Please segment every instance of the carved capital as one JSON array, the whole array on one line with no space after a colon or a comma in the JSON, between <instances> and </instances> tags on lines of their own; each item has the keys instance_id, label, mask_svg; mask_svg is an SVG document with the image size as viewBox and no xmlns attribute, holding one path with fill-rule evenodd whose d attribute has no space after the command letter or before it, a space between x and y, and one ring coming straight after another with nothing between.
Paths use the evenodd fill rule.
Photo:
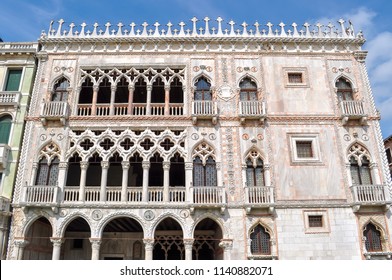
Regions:
<instances>
[{"instance_id":1,"label":"carved capital","mask_svg":"<svg viewBox=\"0 0 392 280\"><path fill-rule=\"evenodd\" d=\"M232 249L233 241L234 240L224 239L220 241L219 246L220 247L224 249L226 252L226 250L230 250Z\"/></svg>"},{"instance_id":2,"label":"carved capital","mask_svg":"<svg viewBox=\"0 0 392 280\"><path fill-rule=\"evenodd\" d=\"M61 247L62 243L64 243L65 240L63 238L57 237L53 237L51 238L50 239L50 240L53 244L54 247Z\"/></svg>"},{"instance_id":3,"label":"carved capital","mask_svg":"<svg viewBox=\"0 0 392 280\"><path fill-rule=\"evenodd\" d=\"M99 250L100 248L101 243L101 239L99 238L89 238L90 242L91 242L91 246L93 250Z\"/></svg>"},{"instance_id":4,"label":"carved capital","mask_svg":"<svg viewBox=\"0 0 392 280\"><path fill-rule=\"evenodd\" d=\"M101 164L102 169L108 169L109 167L109 162L107 161L102 161Z\"/></svg>"},{"instance_id":5,"label":"carved capital","mask_svg":"<svg viewBox=\"0 0 392 280\"><path fill-rule=\"evenodd\" d=\"M122 168L125 169L129 169L130 167L130 162L128 161L122 161L121 164L122 164Z\"/></svg>"},{"instance_id":6,"label":"carved capital","mask_svg":"<svg viewBox=\"0 0 392 280\"><path fill-rule=\"evenodd\" d=\"M194 241L194 239L185 239L183 240L184 244L186 250L192 250L193 245Z\"/></svg>"},{"instance_id":7,"label":"carved capital","mask_svg":"<svg viewBox=\"0 0 392 280\"><path fill-rule=\"evenodd\" d=\"M377 169L378 168L378 164L374 162L372 162L372 164L371 162L369 166L370 168L371 169Z\"/></svg>"},{"instance_id":8,"label":"carved capital","mask_svg":"<svg viewBox=\"0 0 392 280\"><path fill-rule=\"evenodd\" d=\"M186 162L185 165L185 170L193 170L193 162Z\"/></svg>"},{"instance_id":9,"label":"carved capital","mask_svg":"<svg viewBox=\"0 0 392 280\"><path fill-rule=\"evenodd\" d=\"M60 162L59 165L59 169L67 169L68 165L68 162Z\"/></svg>"},{"instance_id":10,"label":"carved capital","mask_svg":"<svg viewBox=\"0 0 392 280\"><path fill-rule=\"evenodd\" d=\"M152 85L148 85L146 86L147 90L148 91L152 91Z\"/></svg>"},{"instance_id":11,"label":"carved capital","mask_svg":"<svg viewBox=\"0 0 392 280\"><path fill-rule=\"evenodd\" d=\"M38 162L33 162L32 167L34 168L32 169L37 169L38 167Z\"/></svg>"},{"instance_id":12,"label":"carved capital","mask_svg":"<svg viewBox=\"0 0 392 280\"><path fill-rule=\"evenodd\" d=\"M168 161L163 161L162 164L162 166L164 170L169 170L170 168L170 162Z\"/></svg>"},{"instance_id":13,"label":"carved capital","mask_svg":"<svg viewBox=\"0 0 392 280\"><path fill-rule=\"evenodd\" d=\"M145 169L149 169L150 167L150 162L148 161L143 161L142 164L142 168Z\"/></svg>"},{"instance_id":14,"label":"carved capital","mask_svg":"<svg viewBox=\"0 0 392 280\"><path fill-rule=\"evenodd\" d=\"M270 164L264 164L264 170L270 170L271 166Z\"/></svg>"},{"instance_id":15,"label":"carved capital","mask_svg":"<svg viewBox=\"0 0 392 280\"><path fill-rule=\"evenodd\" d=\"M80 164L80 168L86 170L88 167L89 163L86 161L81 161Z\"/></svg>"},{"instance_id":16,"label":"carved capital","mask_svg":"<svg viewBox=\"0 0 392 280\"><path fill-rule=\"evenodd\" d=\"M152 251L153 249L154 243L154 239L143 239L143 243L145 244L145 250L148 251Z\"/></svg>"},{"instance_id":17,"label":"carved capital","mask_svg":"<svg viewBox=\"0 0 392 280\"><path fill-rule=\"evenodd\" d=\"M28 241L23 238L15 238L15 239L14 243L17 248L22 248L26 247L29 243L29 241Z\"/></svg>"}]
</instances>

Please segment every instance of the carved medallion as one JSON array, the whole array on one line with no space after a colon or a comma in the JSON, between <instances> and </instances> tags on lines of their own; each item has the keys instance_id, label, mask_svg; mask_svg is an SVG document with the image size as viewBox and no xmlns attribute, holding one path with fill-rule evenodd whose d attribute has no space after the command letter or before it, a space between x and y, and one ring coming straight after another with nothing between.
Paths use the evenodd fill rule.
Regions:
<instances>
[{"instance_id":1,"label":"carved medallion","mask_svg":"<svg viewBox=\"0 0 392 280\"><path fill-rule=\"evenodd\" d=\"M345 141L350 141L351 139L350 135L346 134L345 134L343 138L344 138Z\"/></svg>"},{"instance_id":2,"label":"carved medallion","mask_svg":"<svg viewBox=\"0 0 392 280\"><path fill-rule=\"evenodd\" d=\"M184 218L184 219L188 217L189 215L189 211L186 209L184 209L180 211L180 217Z\"/></svg>"},{"instance_id":3,"label":"carved medallion","mask_svg":"<svg viewBox=\"0 0 392 280\"><path fill-rule=\"evenodd\" d=\"M101 219L102 219L103 215L101 210L96 209L96 210L93 211L91 217L92 215L92 219L97 221Z\"/></svg>"},{"instance_id":4,"label":"carved medallion","mask_svg":"<svg viewBox=\"0 0 392 280\"><path fill-rule=\"evenodd\" d=\"M242 135L243 140L248 140L249 139L249 135L245 133L245 134Z\"/></svg>"},{"instance_id":5,"label":"carved medallion","mask_svg":"<svg viewBox=\"0 0 392 280\"><path fill-rule=\"evenodd\" d=\"M212 140L216 140L216 135L214 133L210 133L209 135L209 139Z\"/></svg>"},{"instance_id":6,"label":"carved medallion","mask_svg":"<svg viewBox=\"0 0 392 280\"><path fill-rule=\"evenodd\" d=\"M59 217L65 217L68 213L68 211L64 209L62 210L61 210L59 215L61 216Z\"/></svg>"},{"instance_id":7,"label":"carved medallion","mask_svg":"<svg viewBox=\"0 0 392 280\"><path fill-rule=\"evenodd\" d=\"M199 139L199 135L196 133L194 133L191 135L191 139L194 140L198 140Z\"/></svg>"},{"instance_id":8,"label":"carved medallion","mask_svg":"<svg viewBox=\"0 0 392 280\"><path fill-rule=\"evenodd\" d=\"M367 134L363 134L362 136L362 140L367 141L369 140L369 136Z\"/></svg>"},{"instance_id":9,"label":"carved medallion","mask_svg":"<svg viewBox=\"0 0 392 280\"><path fill-rule=\"evenodd\" d=\"M155 215L153 211L151 210L147 210L144 212L144 216L145 220L150 221L154 219L155 217Z\"/></svg>"}]
</instances>

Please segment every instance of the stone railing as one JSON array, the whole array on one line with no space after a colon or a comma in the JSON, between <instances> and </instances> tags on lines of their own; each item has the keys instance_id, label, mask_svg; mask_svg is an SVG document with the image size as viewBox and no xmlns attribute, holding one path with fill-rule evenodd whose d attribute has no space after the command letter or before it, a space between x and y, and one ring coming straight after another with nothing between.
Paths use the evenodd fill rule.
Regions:
<instances>
[{"instance_id":1,"label":"stone railing","mask_svg":"<svg viewBox=\"0 0 392 280\"><path fill-rule=\"evenodd\" d=\"M390 199L388 190L386 185L354 185L351 187L355 204L375 204L380 205L389 204L391 203L391 199Z\"/></svg>"},{"instance_id":2,"label":"stone railing","mask_svg":"<svg viewBox=\"0 0 392 280\"><path fill-rule=\"evenodd\" d=\"M7 167L8 163L9 155L11 151L11 147L6 144L0 144L0 166L3 170L4 169Z\"/></svg>"},{"instance_id":3,"label":"stone railing","mask_svg":"<svg viewBox=\"0 0 392 280\"><path fill-rule=\"evenodd\" d=\"M18 103L20 98L20 92L13 92L5 91L1 91L0 94L0 104L3 105L11 104L13 105Z\"/></svg>"},{"instance_id":4,"label":"stone railing","mask_svg":"<svg viewBox=\"0 0 392 280\"><path fill-rule=\"evenodd\" d=\"M169 190L169 201L172 202L185 202L186 200L186 192L185 187L170 187Z\"/></svg>"},{"instance_id":5,"label":"stone railing","mask_svg":"<svg viewBox=\"0 0 392 280\"><path fill-rule=\"evenodd\" d=\"M5 53L6 52L28 53L34 53L37 51L38 47L38 43L26 42L11 42L13 43L7 42L0 42L0 50Z\"/></svg>"},{"instance_id":6,"label":"stone railing","mask_svg":"<svg viewBox=\"0 0 392 280\"><path fill-rule=\"evenodd\" d=\"M225 189L224 187L210 186L201 186L199 187L191 187L191 203L198 205L210 205L225 204L226 202L226 198Z\"/></svg>"},{"instance_id":7,"label":"stone railing","mask_svg":"<svg viewBox=\"0 0 392 280\"><path fill-rule=\"evenodd\" d=\"M59 120L65 125L65 121L68 117L69 113L69 107L67 102L61 101L49 101L51 102L46 102L42 104L41 110L40 117L45 125L47 120L54 120L58 119Z\"/></svg>"},{"instance_id":8,"label":"stone railing","mask_svg":"<svg viewBox=\"0 0 392 280\"><path fill-rule=\"evenodd\" d=\"M263 101L240 101L239 106L239 114L240 116L249 117L256 116L254 117L264 116L265 114L265 105Z\"/></svg>"},{"instance_id":9,"label":"stone railing","mask_svg":"<svg viewBox=\"0 0 392 280\"><path fill-rule=\"evenodd\" d=\"M212 116L217 115L217 103L214 101L193 101L192 104L192 115L194 115L200 117L208 117Z\"/></svg>"},{"instance_id":10,"label":"stone railing","mask_svg":"<svg viewBox=\"0 0 392 280\"><path fill-rule=\"evenodd\" d=\"M22 197L21 202L23 204L35 204L42 205L49 204L47 205L57 204L58 202L58 192L59 188L56 186L24 186L23 189Z\"/></svg>"},{"instance_id":11,"label":"stone railing","mask_svg":"<svg viewBox=\"0 0 392 280\"><path fill-rule=\"evenodd\" d=\"M248 186L246 187L245 188L245 199L246 203L251 204L265 205L269 205L274 203L274 194L273 187L257 186L250 187Z\"/></svg>"},{"instance_id":12,"label":"stone railing","mask_svg":"<svg viewBox=\"0 0 392 280\"><path fill-rule=\"evenodd\" d=\"M136 116L143 116L147 115L147 103L133 103L129 112L129 103L113 103L113 110L111 110L110 104L96 104L95 109L95 116L109 116L111 115L120 116L130 115L129 113ZM150 115L154 116L158 115L163 116L163 115L182 116L184 113L184 103L169 103L168 111L166 111L165 103L151 103L149 110L150 110ZM77 116L89 116L93 115L93 104L77 104Z\"/></svg>"},{"instance_id":13,"label":"stone railing","mask_svg":"<svg viewBox=\"0 0 392 280\"><path fill-rule=\"evenodd\" d=\"M185 22L180 22L177 27L170 22L163 28L159 27L164 26L157 22L152 25L145 22L139 26L132 22L128 27L120 22L114 30L110 22L101 27L98 23L93 24L89 29L86 23L82 23L79 28L73 23L69 24L68 30L64 28L64 20L60 18L56 29L51 22L47 35L44 31L41 34L41 40L55 38L105 38L109 37L118 38L153 38L157 39L168 38L225 38L250 38L254 37L279 38L345 38L350 39L359 38L363 38L362 31L355 35L353 26L350 21L345 26L345 22L342 18L338 22L338 29L331 23L324 25L320 23L312 25L306 22L302 26L295 23L287 25L282 22L275 26L269 22L264 25L257 22L250 24L244 22L239 26L232 20L228 22L229 28L224 28L223 20L220 16L216 20L217 24L213 25L210 18L206 17L202 20L205 22L201 26L196 23L202 21L195 17L191 19L192 24L187 26Z\"/></svg>"},{"instance_id":14,"label":"stone railing","mask_svg":"<svg viewBox=\"0 0 392 280\"><path fill-rule=\"evenodd\" d=\"M365 116L364 107L364 102L361 100L354 100L350 101L340 101L340 106L342 115L350 117L361 117Z\"/></svg>"}]
</instances>

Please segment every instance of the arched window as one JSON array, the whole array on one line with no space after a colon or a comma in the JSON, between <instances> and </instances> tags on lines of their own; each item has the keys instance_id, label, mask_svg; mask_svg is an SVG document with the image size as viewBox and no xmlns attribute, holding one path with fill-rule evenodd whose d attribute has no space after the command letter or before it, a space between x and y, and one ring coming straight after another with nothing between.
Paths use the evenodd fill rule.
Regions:
<instances>
[{"instance_id":1,"label":"arched window","mask_svg":"<svg viewBox=\"0 0 392 280\"><path fill-rule=\"evenodd\" d=\"M337 89L337 93L339 101L351 101L354 99L353 96L353 92L352 87L349 81L348 81L343 78L339 78L336 82L335 86Z\"/></svg>"},{"instance_id":2,"label":"arched window","mask_svg":"<svg viewBox=\"0 0 392 280\"><path fill-rule=\"evenodd\" d=\"M366 250L369 252L373 252L382 251L381 236L381 232L377 229L375 225L371 223L369 223L366 227L364 231L364 237L366 238L365 243Z\"/></svg>"},{"instance_id":3,"label":"arched window","mask_svg":"<svg viewBox=\"0 0 392 280\"><path fill-rule=\"evenodd\" d=\"M0 144L8 144L9 140L10 133L12 122L12 117L8 115L7 115L0 117Z\"/></svg>"},{"instance_id":4,"label":"arched window","mask_svg":"<svg viewBox=\"0 0 392 280\"><path fill-rule=\"evenodd\" d=\"M67 79L63 77L64 78L59 79L55 85L54 86L52 94L51 101L67 101L68 97L68 89L70 85Z\"/></svg>"},{"instance_id":5,"label":"arched window","mask_svg":"<svg viewBox=\"0 0 392 280\"><path fill-rule=\"evenodd\" d=\"M36 179L36 185L45 186L56 186L58 183L59 160L58 157L53 158L50 163L48 161L46 157L43 157L39 162Z\"/></svg>"},{"instance_id":6,"label":"arched window","mask_svg":"<svg viewBox=\"0 0 392 280\"><path fill-rule=\"evenodd\" d=\"M353 185L372 185L372 180L370 168L370 156L367 150L362 146L358 144L355 144L349 148L349 157L350 169Z\"/></svg>"},{"instance_id":7,"label":"arched window","mask_svg":"<svg viewBox=\"0 0 392 280\"><path fill-rule=\"evenodd\" d=\"M97 99L97 103L106 103L104 104L110 103L111 95L111 84L108 77L104 77L99 85L99 89Z\"/></svg>"},{"instance_id":8,"label":"arched window","mask_svg":"<svg viewBox=\"0 0 392 280\"><path fill-rule=\"evenodd\" d=\"M246 159L246 184L248 187L257 186L263 186L265 185L264 176L264 172L263 161L261 157L257 151L251 151L248 155Z\"/></svg>"},{"instance_id":9,"label":"arched window","mask_svg":"<svg viewBox=\"0 0 392 280\"><path fill-rule=\"evenodd\" d=\"M270 235L263 226L259 225L257 225L253 230L251 234L250 233L251 245L251 253L255 255L270 255L271 253L271 248Z\"/></svg>"},{"instance_id":10,"label":"arched window","mask_svg":"<svg viewBox=\"0 0 392 280\"><path fill-rule=\"evenodd\" d=\"M211 91L210 89L211 85L207 80L206 78L202 77L200 78L199 78L195 84L196 90L195 88L194 99L196 101L210 101L212 100L212 96Z\"/></svg>"},{"instance_id":11,"label":"arched window","mask_svg":"<svg viewBox=\"0 0 392 280\"><path fill-rule=\"evenodd\" d=\"M214 158L214 152L213 148L209 145L207 143L203 142L196 147L193 152L192 159L193 157L193 186L217 186L217 175L216 164Z\"/></svg>"},{"instance_id":12,"label":"arched window","mask_svg":"<svg viewBox=\"0 0 392 280\"><path fill-rule=\"evenodd\" d=\"M92 103L93 95L93 83L89 77L87 77L84 81L81 86L81 89L79 95L79 104L90 104Z\"/></svg>"},{"instance_id":13,"label":"arched window","mask_svg":"<svg viewBox=\"0 0 392 280\"><path fill-rule=\"evenodd\" d=\"M251 79L247 78L246 78L242 80L239 86L240 86L240 100L243 101L256 101L257 99L257 86Z\"/></svg>"}]
</instances>

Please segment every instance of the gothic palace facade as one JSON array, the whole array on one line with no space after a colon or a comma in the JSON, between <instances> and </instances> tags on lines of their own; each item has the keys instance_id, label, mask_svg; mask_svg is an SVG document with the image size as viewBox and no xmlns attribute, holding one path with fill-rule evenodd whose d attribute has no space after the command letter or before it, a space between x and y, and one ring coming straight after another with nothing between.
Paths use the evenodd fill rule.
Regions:
<instances>
[{"instance_id":1,"label":"gothic palace facade","mask_svg":"<svg viewBox=\"0 0 392 280\"><path fill-rule=\"evenodd\" d=\"M193 18L188 25L133 24L77 25L61 20L40 35L37 72L26 123L14 193L12 219L7 259L358 259L392 259L391 183L379 123L365 64L366 52L361 49L366 39L343 19L333 25L278 25L242 24L239 29L233 21L224 24L220 17L214 25L208 17L201 21Z\"/></svg>"}]
</instances>

